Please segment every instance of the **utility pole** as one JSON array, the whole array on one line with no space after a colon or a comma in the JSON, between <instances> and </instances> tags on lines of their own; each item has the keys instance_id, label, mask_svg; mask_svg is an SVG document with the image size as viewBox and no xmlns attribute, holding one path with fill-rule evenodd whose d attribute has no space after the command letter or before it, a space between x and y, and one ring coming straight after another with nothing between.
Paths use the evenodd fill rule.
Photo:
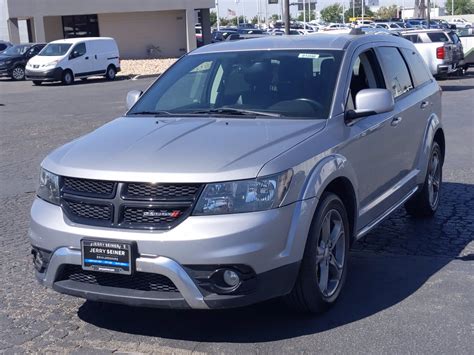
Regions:
<instances>
[{"instance_id":1,"label":"utility pole","mask_svg":"<svg viewBox=\"0 0 474 355\"><path fill-rule=\"evenodd\" d=\"M431 13L431 1L429 0L427 0L427 17L428 29L430 29L430 24L431 16L430 11Z\"/></svg>"},{"instance_id":2,"label":"utility pole","mask_svg":"<svg viewBox=\"0 0 474 355\"><path fill-rule=\"evenodd\" d=\"M283 11L284 15L284 20L283 18L285 25L285 34L288 35L290 34L290 7L289 0L283 0L284 7Z\"/></svg>"},{"instance_id":3,"label":"utility pole","mask_svg":"<svg viewBox=\"0 0 474 355\"><path fill-rule=\"evenodd\" d=\"M217 24L217 29L219 32L220 28L220 19L219 4L218 0L216 0L216 8Z\"/></svg>"},{"instance_id":4,"label":"utility pole","mask_svg":"<svg viewBox=\"0 0 474 355\"><path fill-rule=\"evenodd\" d=\"M353 16L351 17L355 18L355 0L352 0L352 14Z\"/></svg>"},{"instance_id":5,"label":"utility pole","mask_svg":"<svg viewBox=\"0 0 474 355\"><path fill-rule=\"evenodd\" d=\"M304 28L306 31L306 0L303 0L303 16Z\"/></svg>"},{"instance_id":6,"label":"utility pole","mask_svg":"<svg viewBox=\"0 0 474 355\"><path fill-rule=\"evenodd\" d=\"M361 2L362 10L361 8L362 14L362 26L364 25L364 21L365 7L365 0L362 0Z\"/></svg>"}]
</instances>

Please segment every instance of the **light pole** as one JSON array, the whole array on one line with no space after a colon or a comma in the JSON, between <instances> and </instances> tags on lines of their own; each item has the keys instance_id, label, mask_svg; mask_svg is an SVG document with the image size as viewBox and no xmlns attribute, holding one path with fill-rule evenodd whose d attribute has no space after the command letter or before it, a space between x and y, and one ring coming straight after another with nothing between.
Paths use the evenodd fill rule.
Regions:
<instances>
[{"instance_id":1,"label":"light pole","mask_svg":"<svg viewBox=\"0 0 474 355\"><path fill-rule=\"evenodd\" d=\"M284 16L285 30L285 34L288 35L290 34L290 7L289 0L283 0L284 8Z\"/></svg>"}]
</instances>

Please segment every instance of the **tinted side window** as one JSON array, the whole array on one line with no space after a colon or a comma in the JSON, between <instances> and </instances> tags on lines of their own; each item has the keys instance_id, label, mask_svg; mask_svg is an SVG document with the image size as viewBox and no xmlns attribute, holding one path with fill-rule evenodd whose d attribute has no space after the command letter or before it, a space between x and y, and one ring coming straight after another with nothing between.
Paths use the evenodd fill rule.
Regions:
<instances>
[{"instance_id":1,"label":"tinted side window","mask_svg":"<svg viewBox=\"0 0 474 355\"><path fill-rule=\"evenodd\" d=\"M411 73L415 84L415 86L419 86L431 80L432 77L425 63L421 57L417 52L410 49L402 48L401 51L407 62L410 68Z\"/></svg>"},{"instance_id":2,"label":"tinted side window","mask_svg":"<svg viewBox=\"0 0 474 355\"><path fill-rule=\"evenodd\" d=\"M84 55L85 53L86 55L86 47L85 43L78 43L73 49L72 54L74 58L76 58Z\"/></svg>"},{"instance_id":3,"label":"tinted side window","mask_svg":"<svg viewBox=\"0 0 474 355\"><path fill-rule=\"evenodd\" d=\"M347 104L347 109L354 109L355 98L358 92L364 89L381 88L385 88L385 86L380 66L373 50L369 50L360 54L353 65L350 87L350 93Z\"/></svg>"},{"instance_id":4,"label":"tinted side window","mask_svg":"<svg viewBox=\"0 0 474 355\"><path fill-rule=\"evenodd\" d=\"M414 34L410 34L412 35L403 35L403 39L404 38L414 43L422 43L422 41L419 36L420 35Z\"/></svg>"},{"instance_id":5,"label":"tinted side window","mask_svg":"<svg viewBox=\"0 0 474 355\"><path fill-rule=\"evenodd\" d=\"M6 44L4 44L0 43L0 51L2 51L6 49L7 48Z\"/></svg>"},{"instance_id":6,"label":"tinted side window","mask_svg":"<svg viewBox=\"0 0 474 355\"><path fill-rule=\"evenodd\" d=\"M391 90L395 98L413 89L413 85L406 63L397 48L393 47L379 47L378 50L384 71L385 76L388 89Z\"/></svg>"},{"instance_id":7,"label":"tinted side window","mask_svg":"<svg viewBox=\"0 0 474 355\"><path fill-rule=\"evenodd\" d=\"M444 33L439 33L435 32L431 33L427 32L429 33L426 33L431 42L449 42L450 40L448 36Z\"/></svg>"}]
</instances>

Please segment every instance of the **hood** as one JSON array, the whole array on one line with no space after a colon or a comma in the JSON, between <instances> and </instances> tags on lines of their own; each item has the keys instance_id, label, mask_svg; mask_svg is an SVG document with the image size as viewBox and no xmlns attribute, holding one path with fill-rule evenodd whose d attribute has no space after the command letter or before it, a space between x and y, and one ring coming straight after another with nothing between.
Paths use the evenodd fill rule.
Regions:
<instances>
[{"instance_id":1,"label":"hood","mask_svg":"<svg viewBox=\"0 0 474 355\"><path fill-rule=\"evenodd\" d=\"M39 65L41 65L53 62L54 61L59 61L63 59L65 57L63 56L41 56L35 55L37 56L32 57L29 61L30 64Z\"/></svg>"},{"instance_id":2,"label":"hood","mask_svg":"<svg viewBox=\"0 0 474 355\"><path fill-rule=\"evenodd\" d=\"M326 120L243 119L205 118L180 118L122 117L107 124L89 134L58 148L43 161L42 167L58 175L104 180L158 182L208 182L246 179L256 177L265 163L322 129Z\"/></svg>"},{"instance_id":3,"label":"hood","mask_svg":"<svg viewBox=\"0 0 474 355\"><path fill-rule=\"evenodd\" d=\"M21 58L24 56L19 54L17 55L10 55L0 54L0 60L1 62L9 60L18 59L16 58Z\"/></svg>"}]
</instances>

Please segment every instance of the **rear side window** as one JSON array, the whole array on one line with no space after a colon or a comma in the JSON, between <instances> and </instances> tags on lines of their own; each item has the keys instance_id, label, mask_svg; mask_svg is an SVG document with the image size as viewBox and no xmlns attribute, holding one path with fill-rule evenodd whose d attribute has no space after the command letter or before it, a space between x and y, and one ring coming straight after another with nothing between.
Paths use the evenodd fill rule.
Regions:
<instances>
[{"instance_id":1,"label":"rear side window","mask_svg":"<svg viewBox=\"0 0 474 355\"><path fill-rule=\"evenodd\" d=\"M0 51L2 51L6 49L7 47L7 45L5 44L0 43Z\"/></svg>"},{"instance_id":2,"label":"rear side window","mask_svg":"<svg viewBox=\"0 0 474 355\"><path fill-rule=\"evenodd\" d=\"M413 89L413 84L406 63L398 49L394 47L381 47L377 48L384 72L388 89L391 90L395 98Z\"/></svg>"},{"instance_id":3,"label":"rear side window","mask_svg":"<svg viewBox=\"0 0 474 355\"><path fill-rule=\"evenodd\" d=\"M421 57L416 51L410 49L402 48L401 47L401 51L405 59L409 66L413 79L415 86L419 86L427 82L432 80L432 77L425 63Z\"/></svg>"},{"instance_id":4,"label":"rear side window","mask_svg":"<svg viewBox=\"0 0 474 355\"><path fill-rule=\"evenodd\" d=\"M428 33L430 32L426 33L431 42L449 42L450 40L448 36L445 33L437 32Z\"/></svg>"},{"instance_id":5,"label":"rear side window","mask_svg":"<svg viewBox=\"0 0 474 355\"><path fill-rule=\"evenodd\" d=\"M404 38L414 43L422 43L422 41L419 36L420 35L415 34L412 34L408 35L403 35L403 39Z\"/></svg>"}]
</instances>

